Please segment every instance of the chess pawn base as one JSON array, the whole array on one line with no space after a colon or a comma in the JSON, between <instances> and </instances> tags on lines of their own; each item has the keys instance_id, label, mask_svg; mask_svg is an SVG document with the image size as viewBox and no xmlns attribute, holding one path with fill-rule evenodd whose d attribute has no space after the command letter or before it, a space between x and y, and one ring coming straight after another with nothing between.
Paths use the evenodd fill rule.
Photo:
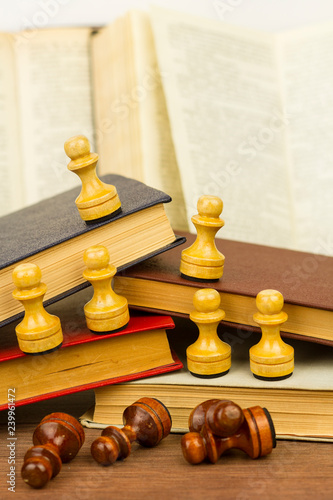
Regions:
<instances>
[{"instance_id":1,"label":"chess pawn base","mask_svg":"<svg viewBox=\"0 0 333 500\"><path fill-rule=\"evenodd\" d=\"M88 223L92 223L97 221L106 220L113 217L117 215L121 212L121 203L115 187L110 191L106 191L106 194L100 197L98 201L98 205L91 206L91 201L80 202L77 197L75 202L80 215L83 220ZM93 203L96 203L95 199Z\"/></svg>"},{"instance_id":2,"label":"chess pawn base","mask_svg":"<svg viewBox=\"0 0 333 500\"><path fill-rule=\"evenodd\" d=\"M215 370L217 370L216 366L214 369L214 373L212 374L206 375L198 373L193 372L189 370L190 374L195 377L203 379L210 379L224 376L224 375L228 374L229 370L228 368L226 371L224 371L219 373L215 372ZM202 368L203 367L197 367L193 369L195 369L203 371ZM231 362L230 360L230 364L231 366Z\"/></svg>"},{"instance_id":3,"label":"chess pawn base","mask_svg":"<svg viewBox=\"0 0 333 500\"><path fill-rule=\"evenodd\" d=\"M31 352L27 349L32 349L35 347L32 345L28 345L28 347L24 347L24 344L18 340L18 343L20 348L23 353L32 356L38 356L46 354L49 354L57 350L62 346L62 342L54 347L49 349L40 351L41 352L31 351ZM61 335L62 337L62 332Z\"/></svg>"},{"instance_id":4,"label":"chess pawn base","mask_svg":"<svg viewBox=\"0 0 333 500\"><path fill-rule=\"evenodd\" d=\"M28 340L24 339L24 335L20 334L18 330L16 330L18 343L20 349L23 353L37 355L46 354L54 351L61 347L63 339L63 337L61 326L54 334L48 337L40 339L37 338ZM27 334L27 337L31 337L31 334Z\"/></svg>"},{"instance_id":5,"label":"chess pawn base","mask_svg":"<svg viewBox=\"0 0 333 500\"><path fill-rule=\"evenodd\" d=\"M209 279L209 280L201 278L198 278L186 275L182 273L180 273L181 277L187 280L201 283L205 283L210 282L208 283L218 282L219 280L219 278L215 279Z\"/></svg>"},{"instance_id":6,"label":"chess pawn base","mask_svg":"<svg viewBox=\"0 0 333 500\"><path fill-rule=\"evenodd\" d=\"M59 318L53 315L47 314L48 329L40 331L40 328L36 328L34 332L29 331L23 320L16 328L16 332L19 348L26 354L45 354L57 349L61 346L63 339L62 329Z\"/></svg>"},{"instance_id":7,"label":"chess pawn base","mask_svg":"<svg viewBox=\"0 0 333 500\"><path fill-rule=\"evenodd\" d=\"M106 221L113 218L122 212L122 208L121 207L119 208L107 215L102 217L100 217L97 219L85 220L85 223L88 225L92 225L96 222L101 222Z\"/></svg>"},{"instance_id":8,"label":"chess pawn base","mask_svg":"<svg viewBox=\"0 0 333 500\"><path fill-rule=\"evenodd\" d=\"M210 355L205 359L200 355L201 361L198 361L194 359L191 359L191 354L187 351L187 367L191 374L199 378L214 378L223 376L227 374L231 366L231 351L226 353L226 357L224 359L220 359L214 362L210 361Z\"/></svg>"},{"instance_id":9,"label":"chess pawn base","mask_svg":"<svg viewBox=\"0 0 333 500\"><path fill-rule=\"evenodd\" d=\"M293 351L291 355L292 359L285 363L269 364L257 362L253 361L254 355L250 349L250 368L255 378L262 380L273 381L282 380L288 378L292 375L294 368L294 356Z\"/></svg>"},{"instance_id":10,"label":"chess pawn base","mask_svg":"<svg viewBox=\"0 0 333 500\"><path fill-rule=\"evenodd\" d=\"M270 377L260 376L253 373L253 375L256 379L266 381L277 381L284 380L290 377L294 373L292 372L289 374L284 376Z\"/></svg>"},{"instance_id":11,"label":"chess pawn base","mask_svg":"<svg viewBox=\"0 0 333 500\"><path fill-rule=\"evenodd\" d=\"M250 368L255 378L266 380L282 380L291 376L294 369L294 349L280 340L276 350L278 353L280 349L280 355L278 354L274 356L267 357L266 349L262 350L260 343L250 348Z\"/></svg>"},{"instance_id":12,"label":"chess pawn base","mask_svg":"<svg viewBox=\"0 0 333 500\"><path fill-rule=\"evenodd\" d=\"M90 310L89 303L84 307L84 311L86 320L87 327L95 333L101 334L106 333L118 331L124 329L127 325L129 321L129 315L128 304L126 299L124 299L124 304L119 307L116 311L101 312L94 310ZM119 298L123 299L122 297Z\"/></svg>"},{"instance_id":13,"label":"chess pawn base","mask_svg":"<svg viewBox=\"0 0 333 500\"><path fill-rule=\"evenodd\" d=\"M195 281L208 282L217 281L223 276L225 257L216 249L216 259L205 259L196 257L190 253L198 254L198 246L195 242L192 246L182 252L181 258L180 269L181 276L186 279ZM198 231L200 233L199 228Z\"/></svg>"}]
</instances>

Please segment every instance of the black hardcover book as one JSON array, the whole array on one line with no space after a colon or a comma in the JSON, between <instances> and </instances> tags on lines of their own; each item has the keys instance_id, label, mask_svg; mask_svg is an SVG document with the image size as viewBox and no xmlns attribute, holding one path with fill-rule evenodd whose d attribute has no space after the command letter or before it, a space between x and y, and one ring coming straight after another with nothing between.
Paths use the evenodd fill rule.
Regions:
<instances>
[{"instance_id":1,"label":"black hardcover book","mask_svg":"<svg viewBox=\"0 0 333 500\"><path fill-rule=\"evenodd\" d=\"M83 254L85 249L96 244L102 244L109 249L111 263L121 270L184 242L185 238L176 236L165 213L164 204L172 201L169 196L138 181L118 175L109 174L100 178L103 182L115 185L122 205L120 213L107 220L102 220L87 224L81 218L74 202L82 188L78 187L0 218L0 326L20 317L23 313L23 306L12 297L12 292L15 288L12 279L12 271L21 262L33 262L41 268L42 280L48 287L43 303L47 305L89 285L83 278L82 274L84 269Z\"/></svg>"}]
</instances>

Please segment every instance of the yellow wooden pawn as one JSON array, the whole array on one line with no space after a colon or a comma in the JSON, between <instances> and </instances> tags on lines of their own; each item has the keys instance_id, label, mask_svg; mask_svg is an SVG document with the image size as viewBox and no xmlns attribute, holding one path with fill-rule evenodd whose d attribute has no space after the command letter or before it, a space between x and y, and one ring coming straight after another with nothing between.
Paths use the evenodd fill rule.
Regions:
<instances>
[{"instance_id":1,"label":"yellow wooden pawn","mask_svg":"<svg viewBox=\"0 0 333 500\"><path fill-rule=\"evenodd\" d=\"M259 324L262 331L262 337L259 343L251 347L249 352L250 356L250 368L256 378L267 380L280 380L288 377L292 375L294 367L294 348L282 341L280 334L280 327L288 318L287 314L282 311L284 300L282 294L275 290L268 289L259 292L256 298L256 304L259 312L254 314L253 318L255 322Z\"/></svg>"},{"instance_id":2,"label":"yellow wooden pawn","mask_svg":"<svg viewBox=\"0 0 333 500\"><path fill-rule=\"evenodd\" d=\"M88 328L97 333L106 333L120 329L127 325L129 318L128 302L126 298L116 294L112 288L111 281L117 270L115 266L109 263L110 259L108 249L100 244L89 248L84 253L84 261L87 267L83 274L84 278L92 284L94 289L94 294L92 298L84 307L84 311Z\"/></svg>"},{"instance_id":3,"label":"yellow wooden pawn","mask_svg":"<svg viewBox=\"0 0 333 500\"><path fill-rule=\"evenodd\" d=\"M219 339L217 332L218 324L225 318L225 312L219 308L220 304L220 295L216 290L207 288L199 290L194 294L193 301L195 309L190 315L190 319L198 326L199 332L199 336L196 342L188 347L186 352L188 369L193 375L204 378L208 378L221 376L227 373L231 365L231 347L227 344Z\"/></svg>"},{"instance_id":4,"label":"yellow wooden pawn","mask_svg":"<svg viewBox=\"0 0 333 500\"><path fill-rule=\"evenodd\" d=\"M222 277L223 273L225 257L216 247L215 242L215 236L219 229L224 226L224 221L219 216L223 209L223 203L221 199L216 196L205 195L200 197L197 204L198 214L193 216L191 219L197 231L197 237L194 243L188 248L182 251L181 257L180 270L182 277L190 280L211 282L216 281Z\"/></svg>"},{"instance_id":5,"label":"yellow wooden pawn","mask_svg":"<svg viewBox=\"0 0 333 500\"><path fill-rule=\"evenodd\" d=\"M44 309L43 302L43 298L46 292L47 288L45 284L41 282L41 271L39 267L31 262L18 265L13 271L12 276L16 288L13 293L13 297L21 302L25 309L25 314L23 320L16 327L16 331L19 347L25 354L43 354L51 351L57 348L62 344L63 338L62 330L60 321L58 317L50 314Z\"/></svg>"},{"instance_id":6,"label":"yellow wooden pawn","mask_svg":"<svg viewBox=\"0 0 333 500\"><path fill-rule=\"evenodd\" d=\"M90 145L88 140L84 135L79 135L68 139L65 143L64 148L67 155L71 160L68 165L68 169L78 175L82 182L82 189L80 195L76 198L75 202L82 219L87 222L109 217L113 216L120 212L121 208L121 203L115 186L104 183L98 177L96 173L96 167L99 156L95 153L90 153Z\"/></svg>"}]
</instances>

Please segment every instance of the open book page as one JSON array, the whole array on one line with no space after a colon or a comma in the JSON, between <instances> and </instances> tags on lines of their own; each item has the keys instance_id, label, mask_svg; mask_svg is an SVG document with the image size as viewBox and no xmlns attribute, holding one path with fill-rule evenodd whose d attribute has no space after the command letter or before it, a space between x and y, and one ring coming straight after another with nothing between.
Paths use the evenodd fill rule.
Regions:
<instances>
[{"instance_id":1,"label":"open book page","mask_svg":"<svg viewBox=\"0 0 333 500\"><path fill-rule=\"evenodd\" d=\"M0 216L23 207L23 199L22 182L20 174L21 161L17 103L16 84L15 58L13 44L13 39L11 35L1 34L0 39L0 136Z\"/></svg>"},{"instance_id":2,"label":"open book page","mask_svg":"<svg viewBox=\"0 0 333 500\"><path fill-rule=\"evenodd\" d=\"M134 55L137 85L135 91L139 102L141 143L143 158L143 169L144 181L148 184L169 194L172 198L172 202L165 207L168 216L174 229L188 230L186 211L180 176L175 154L164 93L158 67L154 40L150 20L148 14L136 11L130 13L133 37Z\"/></svg>"},{"instance_id":3,"label":"open book page","mask_svg":"<svg viewBox=\"0 0 333 500\"><path fill-rule=\"evenodd\" d=\"M95 131L100 159L98 168L100 173L117 173L137 179L165 192L172 197L173 202L165 206L169 219L175 229L187 229L184 200L170 129L163 91L158 68L149 18L147 14L137 11L131 11L125 16L118 19L108 27L100 30L92 39L94 91Z\"/></svg>"},{"instance_id":4,"label":"open book page","mask_svg":"<svg viewBox=\"0 0 333 500\"><path fill-rule=\"evenodd\" d=\"M68 159L64 152L64 142L73 135L84 134L90 139L92 135L92 114L89 49L90 29L51 29L36 31L28 34L22 33L17 48L17 66L23 163L24 181L26 196L26 203L30 204L68 189L80 183L79 178L67 170Z\"/></svg>"},{"instance_id":5,"label":"open book page","mask_svg":"<svg viewBox=\"0 0 333 500\"><path fill-rule=\"evenodd\" d=\"M154 7L151 13L158 58L161 70L173 136L184 192L188 217L196 213L197 199L203 194L219 195L224 203L223 218L227 221L219 237L289 248L293 246L292 218L288 175L286 167L285 132L287 122L281 102L275 39L273 35L257 33L243 28L231 27L219 21L200 19Z\"/></svg>"},{"instance_id":6,"label":"open book page","mask_svg":"<svg viewBox=\"0 0 333 500\"><path fill-rule=\"evenodd\" d=\"M92 55L95 132L98 152L100 159L97 167L100 174L117 173L132 178L143 181L142 161L142 154L140 142L138 103L132 93L136 85L133 56L133 48L128 17L121 17L107 27L102 29L92 37Z\"/></svg>"},{"instance_id":7,"label":"open book page","mask_svg":"<svg viewBox=\"0 0 333 500\"><path fill-rule=\"evenodd\" d=\"M333 89L333 23L326 24L293 31L281 35L281 54L282 62L285 106L287 110L289 122L287 133L291 164L291 170L298 249L321 254L333 255Z\"/></svg>"}]
</instances>

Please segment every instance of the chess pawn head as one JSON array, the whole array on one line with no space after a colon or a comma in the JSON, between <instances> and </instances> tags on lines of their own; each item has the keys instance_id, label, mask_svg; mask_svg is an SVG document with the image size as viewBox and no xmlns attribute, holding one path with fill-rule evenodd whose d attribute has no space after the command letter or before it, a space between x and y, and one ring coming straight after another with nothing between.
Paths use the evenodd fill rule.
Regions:
<instances>
[{"instance_id":1,"label":"chess pawn head","mask_svg":"<svg viewBox=\"0 0 333 500\"><path fill-rule=\"evenodd\" d=\"M192 432L200 432L204 424L207 424L213 433L221 437L228 437L234 435L243 423L244 417L243 410L235 403L229 400L211 399L197 405L192 411L189 417L189 430Z\"/></svg>"},{"instance_id":2,"label":"chess pawn head","mask_svg":"<svg viewBox=\"0 0 333 500\"><path fill-rule=\"evenodd\" d=\"M129 323L129 312L127 299L115 293L112 288L112 279L118 269L110 263L110 257L107 248L101 245L95 245L87 249L84 253L84 261L86 268L83 274L84 278L91 283L94 289L94 293L92 298L84 307L84 311L88 328L94 332L99 333L106 333L124 328Z\"/></svg>"},{"instance_id":3,"label":"chess pawn head","mask_svg":"<svg viewBox=\"0 0 333 500\"><path fill-rule=\"evenodd\" d=\"M54 413L45 417L36 428L33 435L33 440L34 446L29 449L25 455L24 459L24 463L21 470L21 475L26 484L34 488L42 488L46 483L60 472L62 464L73 460L84 443L85 437L83 427L75 418L70 415L63 413Z\"/></svg>"},{"instance_id":4,"label":"chess pawn head","mask_svg":"<svg viewBox=\"0 0 333 500\"><path fill-rule=\"evenodd\" d=\"M111 426L104 429L101 436L94 441L91 446L91 453L94 459L102 465L110 465L119 459L123 459L127 458L131 451L131 442L136 441L141 445L145 447L153 447L159 444L161 440L168 436L171 429L172 421L169 412L163 403L153 398L141 398L126 409L123 414L123 419L125 426L121 429Z\"/></svg>"},{"instance_id":5,"label":"chess pawn head","mask_svg":"<svg viewBox=\"0 0 333 500\"><path fill-rule=\"evenodd\" d=\"M189 421L189 432L182 437L181 444L184 457L190 464L198 464L207 459L212 463L216 463L220 456L228 449L235 448L242 450L254 459L269 454L276 445L274 424L267 409L257 406L242 410L239 406L231 401L223 400L210 400L199 405L192 411Z\"/></svg>"},{"instance_id":6,"label":"chess pawn head","mask_svg":"<svg viewBox=\"0 0 333 500\"><path fill-rule=\"evenodd\" d=\"M16 288L13 292L13 297L21 302L25 309L25 314L22 322L17 325L16 332L19 347L25 354L44 354L60 347L63 340L62 328L58 317L50 314L44 309L43 302L43 298L46 292L47 288L45 284L41 282L41 270L36 264L30 263L19 264L13 271L12 276Z\"/></svg>"},{"instance_id":7,"label":"chess pawn head","mask_svg":"<svg viewBox=\"0 0 333 500\"><path fill-rule=\"evenodd\" d=\"M220 294L214 289L207 288L196 291L193 298L193 302L195 309L190 315L190 319L198 326L199 332L199 336L196 342L188 347L186 351L187 359L187 366L192 375L203 378L210 378L224 375L229 371L231 364L231 347L227 344L219 339L217 332L217 328L220 322L224 319L225 315L224 311L219 309L220 303Z\"/></svg>"},{"instance_id":8,"label":"chess pawn head","mask_svg":"<svg viewBox=\"0 0 333 500\"><path fill-rule=\"evenodd\" d=\"M80 177L82 184L82 189L80 194L75 201L78 210L82 219L88 223L112 217L119 213L121 209L121 203L115 186L104 183L98 177L96 173L96 167L98 159L98 154L90 152L90 145L88 140L84 135L79 135L71 138L66 141L64 147L66 154L71 160L68 165L68 169L74 172Z\"/></svg>"},{"instance_id":9,"label":"chess pawn head","mask_svg":"<svg viewBox=\"0 0 333 500\"><path fill-rule=\"evenodd\" d=\"M294 348L282 341L280 334L280 327L288 318L287 314L282 311L284 300L282 294L275 290L268 289L259 292L256 298L256 304L259 312L253 315L254 321L260 325L262 332L262 337L258 344L250 348L250 367L252 372L256 378L267 380L280 380L288 377L292 375L294 367Z\"/></svg>"},{"instance_id":10,"label":"chess pawn head","mask_svg":"<svg viewBox=\"0 0 333 500\"><path fill-rule=\"evenodd\" d=\"M197 231L197 237L194 243L188 248L182 251L181 257L180 270L181 275L186 279L197 281L212 282L217 281L222 278L225 258L223 254L216 249L215 240L215 236L218 230L224 225L224 221L219 217L223 208L223 202L219 197L215 196L204 195L199 198L197 206L198 214L192 217L192 221Z\"/></svg>"}]
</instances>

